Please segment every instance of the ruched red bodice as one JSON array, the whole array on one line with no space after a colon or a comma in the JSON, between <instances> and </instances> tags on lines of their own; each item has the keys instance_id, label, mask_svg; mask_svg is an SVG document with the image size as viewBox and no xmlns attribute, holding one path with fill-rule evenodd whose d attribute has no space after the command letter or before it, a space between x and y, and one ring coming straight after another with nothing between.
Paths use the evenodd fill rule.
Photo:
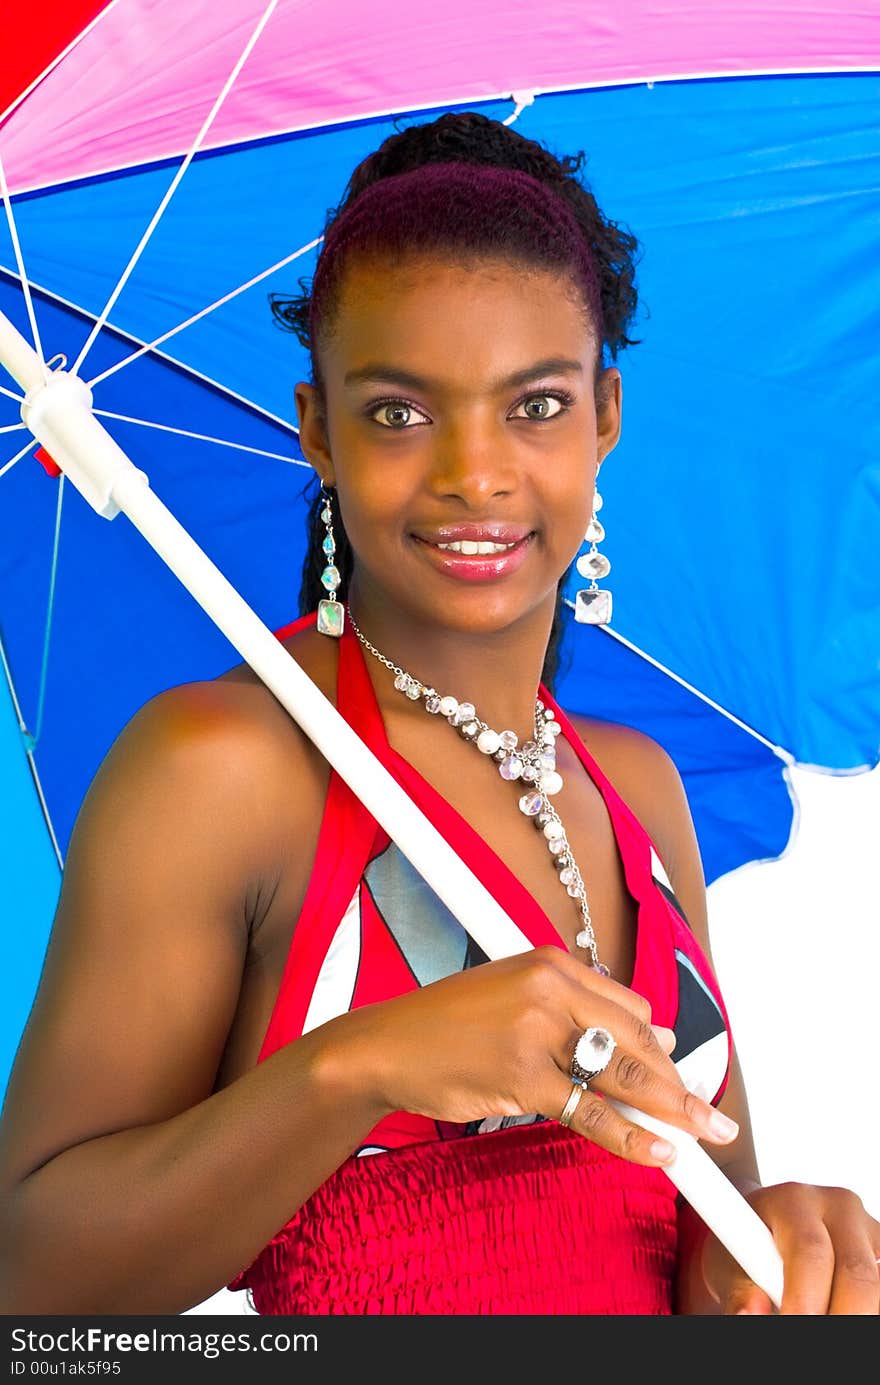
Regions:
<instances>
[{"instance_id":1,"label":"ruched red bodice","mask_svg":"<svg viewBox=\"0 0 880 1385\"><path fill-rule=\"evenodd\" d=\"M677 1242L675 1189L662 1170L637 1167L543 1117L499 1127L459 1126L401 1113L381 1121L359 1149L306 1202L228 1287L249 1290L255 1311L265 1314L669 1314ZM334 1015L414 988L486 959L334 770L331 777L314 867L259 1060ZM610 784L557 704L544 689L543 696L602 794L615 832L628 888L639 907L633 988L651 1000L654 1022L675 1028L685 1054L708 1055L706 1096L717 1101L726 1081L730 1039L723 1003L705 959L671 895L652 874L656 854L646 832ZM348 630L341 640L337 708L475 871L533 945L563 945L552 924L522 884L459 814L390 746L358 641ZM314 620L314 614L276 633L280 640Z\"/></svg>"},{"instance_id":2,"label":"ruched red bodice","mask_svg":"<svg viewBox=\"0 0 880 1385\"><path fill-rule=\"evenodd\" d=\"M264 1314L630 1314L668 1314L676 1247L675 1190L663 1172L631 1165L553 1122L508 1128L475 1137L427 1142L349 1161L317 1191L266 1248L236 1287L250 1286L255 1309Z\"/></svg>"}]
</instances>

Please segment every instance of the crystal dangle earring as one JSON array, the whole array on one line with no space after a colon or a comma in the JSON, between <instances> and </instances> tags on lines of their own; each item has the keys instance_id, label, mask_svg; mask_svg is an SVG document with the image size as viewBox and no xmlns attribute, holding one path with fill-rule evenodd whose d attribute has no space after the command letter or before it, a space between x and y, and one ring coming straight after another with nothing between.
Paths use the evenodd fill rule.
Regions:
<instances>
[{"instance_id":1,"label":"crystal dangle earring","mask_svg":"<svg viewBox=\"0 0 880 1385\"><path fill-rule=\"evenodd\" d=\"M585 534L585 541L590 544L589 550L577 559L576 568L581 576L590 580L590 588L576 592L575 620L581 623L602 625L610 623L612 611L612 593L607 590L599 590L597 581L607 576L611 569L611 564L606 556L598 552L597 544L605 538L605 529L596 516L604 501L597 489L594 494L592 515Z\"/></svg>"},{"instance_id":2,"label":"crystal dangle earring","mask_svg":"<svg viewBox=\"0 0 880 1385\"><path fill-rule=\"evenodd\" d=\"M336 591L341 582L341 576L334 562L336 547L332 524L333 516L330 492L322 486L322 505L320 517L326 528L326 534L322 542L322 547L327 563L321 575L322 584L328 592L328 598L320 600L318 606L316 628L319 633L337 638L342 635L344 626L344 606L337 598Z\"/></svg>"}]
</instances>

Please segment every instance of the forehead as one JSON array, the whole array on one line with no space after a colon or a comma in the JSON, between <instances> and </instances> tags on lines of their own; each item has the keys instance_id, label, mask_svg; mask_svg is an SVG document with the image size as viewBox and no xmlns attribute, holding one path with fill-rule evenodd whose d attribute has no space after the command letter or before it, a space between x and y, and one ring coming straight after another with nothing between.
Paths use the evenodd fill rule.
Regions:
<instances>
[{"instance_id":1,"label":"forehead","mask_svg":"<svg viewBox=\"0 0 880 1385\"><path fill-rule=\"evenodd\" d=\"M331 334L321 354L326 375L343 375L375 359L394 361L436 379L483 373L494 378L536 360L565 356L591 361L595 352L595 339L581 290L568 273L482 257L465 259L423 254L392 264L376 258L360 259L347 268L338 293Z\"/></svg>"}]
</instances>

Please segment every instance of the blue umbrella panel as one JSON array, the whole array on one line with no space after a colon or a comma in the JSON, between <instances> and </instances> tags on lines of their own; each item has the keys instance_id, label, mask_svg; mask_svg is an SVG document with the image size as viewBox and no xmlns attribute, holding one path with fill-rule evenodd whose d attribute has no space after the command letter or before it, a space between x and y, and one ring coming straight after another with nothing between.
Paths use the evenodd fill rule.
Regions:
<instances>
[{"instance_id":1,"label":"blue umbrella panel","mask_svg":"<svg viewBox=\"0 0 880 1385\"><path fill-rule=\"evenodd\" d=\"M619 359L624 385L624 436L601 474L616 630L625 639L571 625L558 693L568 710L632 724L660 741L678 763L691 802L708 882L744 863L784 852L794 822L787 761L847 772L876 764L880 742L880 427L874 402L880 393L880 80L862 74L688 81L542 95L519 115L516 128L559 153L587 152L586 174L605 213L633 229L641 242L639 344ZM310 374L305 354L270 318L268 292L293 293L312 270L326 209L338 203L353 166L401 123L430 119L436 112L418 112L231 147L197 156L87 359L83 375L93 380L243 284L259 281L95 385L95 404L105 423L163 500L272 630L295 616L304 541L304 469L294 426L293 385ZM239 657L127 520L104 521L67 485L58 524L59 483L28 455L0 477L0 629L22 719L61 858L83 795L108 747L141 703L166 686L222 673ZM158 164L24 194L13 203L46 355L75 358L173 175L174 165ZM0 307L27 337L27 318L10 243L0 235ZM0 467L28 441L25 433L1 433ZM18 423L17 403L0 394L0 428ZM498 101L478 108L505 119L511 107Z\"/></svg>"}]
</instances>

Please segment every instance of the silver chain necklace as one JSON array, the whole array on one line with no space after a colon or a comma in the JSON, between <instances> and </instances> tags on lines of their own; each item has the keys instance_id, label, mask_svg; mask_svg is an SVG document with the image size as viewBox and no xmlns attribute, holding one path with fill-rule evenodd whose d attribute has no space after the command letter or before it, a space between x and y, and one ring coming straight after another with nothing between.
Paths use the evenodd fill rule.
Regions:
<instances>
[{"instance_id":1,"label":"silver chain necklace","mask_svg":"<svg viewBox=\"0 0 880 1385\"><path fill-rule=\"evenodd\" d=\"M563 731L553 712L538 697L535 702L534 739L520 746L517 735L511 731L496 732L479 718L473 705L450 696L442 696L388 659L365 638L348 609L348 619L357 638L366 650L395 675L394 687L411 701L423 700L427 713L443 716L462 737L496 762L502 779L529 786L519 799L519 809L543 834L562 885L579 906L583 925L576 937L577 946L590 954L592 968L603 975L610 976L610 970L599 958L584 882L571 850L561 819L550 799L563 788L563 780L556 768L556 739Z\"/></svg>"}]
</instances>

